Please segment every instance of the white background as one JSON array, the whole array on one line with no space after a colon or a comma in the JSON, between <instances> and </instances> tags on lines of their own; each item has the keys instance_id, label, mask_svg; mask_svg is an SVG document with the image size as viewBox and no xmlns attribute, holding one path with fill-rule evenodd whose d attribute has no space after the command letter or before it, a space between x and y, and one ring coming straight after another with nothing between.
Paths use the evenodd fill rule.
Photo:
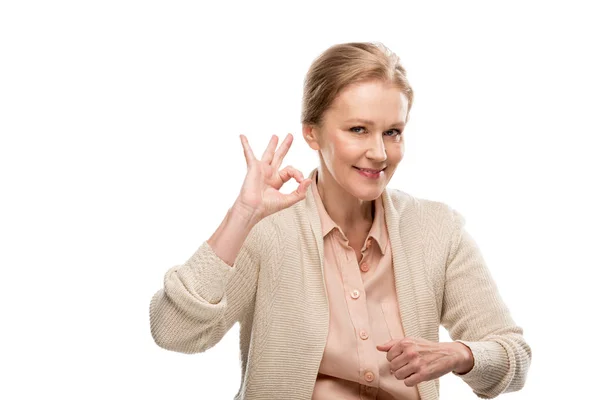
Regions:
<instances>
[{"instance_id":1,"label":"white background","mask_svg":"<svg viewBox=\"0 0 600 400\"><path fill-rule=\"evenodd\" d=\"M246 134L255 153L262 153L271 135L294 134L294 143L284 162L308 174L319 160L301 137L300 110L303 77L313 59L333 43L380 40L400 56L416 94L411 119L405 132L406 154L389 185L416 196L445 202L463 214L512 313L534 353L526 388L503 399L592 398L597 376L599 203L598 120L599 99L598 15L589 2L306 2L245 2L204 5L200 2L114 1L5 1L0 4L0 163L1 369L0 399L126 399L232 399L240 382L237 325L220 343L203 354L187 355L159 349L150 336L148 307L168 268L184 261L213 233L238 194L247 169L238 134ZM441 380L442 399L477 398L460 378L446 375ZM290 193L297 185L288 182L281 191ZM442 340L450 340L442 327Z\"/></svg>"}]
</instances>

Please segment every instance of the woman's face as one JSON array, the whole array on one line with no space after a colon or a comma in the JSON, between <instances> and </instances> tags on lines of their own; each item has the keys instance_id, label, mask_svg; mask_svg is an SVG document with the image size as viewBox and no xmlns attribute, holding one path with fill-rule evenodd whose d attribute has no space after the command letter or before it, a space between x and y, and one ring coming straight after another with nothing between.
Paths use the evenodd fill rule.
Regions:
<instances>
[{"instance_id":1,"label":"woman's face","mask_svg":"<svg viewBox=\"0 0 600 400\"><path fill-rule=\"evenodd\" d=\"M305 139L311 148L319 151L322 165L345 191L362 200L372 200L378 198L388 184L404 154L403 130L407 121L408 98L397 88L379 81L369 81L348 86L339 94L333 104L324 114L321 128L302 127ZM376 179L365 176L360 172L359 168L382 170Z\"/></svg>"}]
</instances>

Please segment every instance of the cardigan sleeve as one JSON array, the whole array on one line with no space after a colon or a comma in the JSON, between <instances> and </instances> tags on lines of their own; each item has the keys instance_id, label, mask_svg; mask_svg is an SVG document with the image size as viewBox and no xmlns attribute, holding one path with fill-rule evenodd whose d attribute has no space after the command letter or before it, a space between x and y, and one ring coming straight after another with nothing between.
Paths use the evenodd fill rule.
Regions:
<instances>
[{"instance_id":1,"label":"cardigan sleeve","mask_svg":"<svg viewBox=\"0 0 600 400\"><path fill-rule=\"evenodd\" d=\"M260 260L261 237L259 223L253 228L243 244L232 266L224 262L205 241L184 264L171 267L164 276L164 286L151 299L149 310L151 334L157 345L168 350L184 353L198 353L203 352L217 344L236 322L248 317L253 310Z\"/></svg>"},{"instance_id":2,"label":"cardigan sleeve","mask_svg":"<svg viewBox=\"0 0 600 400\"><path fill-rule=\"evenodd\" d=\"M453 209L453 230L448 259L446 265L446 276L441 317L441 324L447 329L452 340L463 343L471 349L474 357L474 367L465 374L454 374L462 378L479 398L491 399L503 393L520 390L524 386L532 355L531 349L523 337L523 329L515 324L508 309L499 292L478 246L473 238L464 228L465 218Z\"/></svg>"}]
</instances>

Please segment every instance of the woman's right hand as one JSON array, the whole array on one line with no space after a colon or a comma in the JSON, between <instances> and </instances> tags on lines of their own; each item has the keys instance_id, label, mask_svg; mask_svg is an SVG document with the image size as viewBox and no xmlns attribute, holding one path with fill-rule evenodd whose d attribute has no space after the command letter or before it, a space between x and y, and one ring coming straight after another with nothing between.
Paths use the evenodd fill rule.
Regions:
<instances>
[{"instance_id":1,"label":"woman's right hand","mask_svg":"<svg viewBox=\"0 0 600 400\"><path fill-rule=\"evenodd\" d=\"M290 166L279 170L281 164L290 147L294 137L289 133L276 151L278 136L273 135L261 159L256 159L245 135L240 135L248 170L239 195L234 206L240 209L256 222L276 212L286 208L305 198L308 187L311 183L311 179L304 179L302 172ZM287 194L279 193L280 188L293 177L300 185L294 192Z\"/></svg>"}]
</instances>

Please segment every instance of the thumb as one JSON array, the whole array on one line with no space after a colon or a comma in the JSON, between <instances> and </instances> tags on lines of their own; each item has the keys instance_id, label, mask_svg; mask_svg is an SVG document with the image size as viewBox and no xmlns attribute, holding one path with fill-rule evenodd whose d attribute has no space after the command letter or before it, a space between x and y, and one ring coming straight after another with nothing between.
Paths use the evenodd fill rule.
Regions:
<instances>
[{"instance_id":1,"label":"thumb","mask_svg":"<svg viewBox=\"0 0 600 400\"><path fill-rule=\"evenodd\" d=\"M394 340L390 340L384 344L378 345L376 346L377 350L387 352L393 345L395 341Z\"/></svg>"},{"instance_id":2,"label":"thumb","mask_svg":"<svg viewBox=\"0 0 600 400\"><path fill-rule=\"evenodd\" d=\"M305 198L309 185L310 187L311 180L309 177L301 182L297 189L289 194L285 195L285 206L286 208Z\"/></svg>"}]
</instances>

